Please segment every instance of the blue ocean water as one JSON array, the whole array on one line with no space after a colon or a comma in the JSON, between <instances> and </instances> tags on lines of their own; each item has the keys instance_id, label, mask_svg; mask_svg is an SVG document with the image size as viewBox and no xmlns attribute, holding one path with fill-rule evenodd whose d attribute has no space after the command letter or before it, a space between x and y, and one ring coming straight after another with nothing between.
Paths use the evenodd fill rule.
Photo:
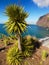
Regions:
<instances>
[{"instance_id":1,"label":"blue ocean water","mask_svg":"<svg viewBox=\"0 0 49 65\"><path fill-rule=\"evenodd\" d=\"M49 36L49 30L48 30L45 28L35 25L29 25L28 24L27 29L26 31L22 33L22 36L31 35L32 36L36 36L38 38L43 38L47 36ZM4 28L3 29L4 24L0 24L0 33L7 35L8 35L8 34ZM0 34L0 36L1 36L1 35Z\"/></svg>"}]
</instances>

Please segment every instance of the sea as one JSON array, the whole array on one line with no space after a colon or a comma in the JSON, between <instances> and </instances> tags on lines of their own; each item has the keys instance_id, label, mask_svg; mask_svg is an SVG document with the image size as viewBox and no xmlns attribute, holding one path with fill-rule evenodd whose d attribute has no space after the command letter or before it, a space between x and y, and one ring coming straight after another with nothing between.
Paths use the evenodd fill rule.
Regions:
<instances>
[{"instance_id":1,"label":"sea","mask_svg":"<svg viewBox=\"0 0 49 65\"><path fill-rule=\"evenodd\" d=\"M35 25L28 25L26 29L22 34L22 36L30 35L35 37L40 38L49 37L49 29L45 28ZM4 29L4 24L0 24L0 38L2 38L2 34L6 35L7 37L8 35L8 34L5 28Z\"/></svg>"}]
</instances>

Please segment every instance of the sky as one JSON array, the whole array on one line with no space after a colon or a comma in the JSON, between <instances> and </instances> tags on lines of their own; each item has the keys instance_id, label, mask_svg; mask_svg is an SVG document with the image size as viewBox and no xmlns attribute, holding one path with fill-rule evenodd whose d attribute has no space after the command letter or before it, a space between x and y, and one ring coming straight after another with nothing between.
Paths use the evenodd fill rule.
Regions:
<instances>
[{"instance_id":1,"label":"sky","mask_svg":"<svg viewBox=\"0 0 49 65\"><path fill-rule=\"evenodd\" d=\"M0 0L0 23L2 24L6 22L8 18L5 14L6 13L4 13L7 6L12 4L16 4L17 6L17 4L25 8L23 9L27 12L28 12L29 15L27 19L26 20L28 24L36 24L37 20L38 22L39 17L44 15L48 13L49 13L49 0ZM19 2L19 3L18 4L18 2Z\"/></svg>"}]
</instances>

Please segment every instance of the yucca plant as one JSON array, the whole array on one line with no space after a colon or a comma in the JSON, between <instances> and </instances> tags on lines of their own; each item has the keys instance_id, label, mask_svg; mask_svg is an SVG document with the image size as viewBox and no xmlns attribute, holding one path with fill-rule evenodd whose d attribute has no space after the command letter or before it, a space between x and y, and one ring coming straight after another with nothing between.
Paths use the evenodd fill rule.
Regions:
<instances>
[{"instance_id":1,"label":"yucca plant","mask_svg":"<svg viewBox=\"0 0 49 65\"><path fill-rule=\"evenodd\" d=\"M8 39L4 39L3 42L6 47L8 44Z\"/></svg>"},{"instance_id":2,"label":"yucca plant","mask_svg":"<svg viewBox=\"0 0 49 65\"><path fill-rule=\"evenodd\" d=\"M7 55L7 61L9 64L10 65L19 65L24 64L20 62L22 62L23 59L24 61L24 58L32 56L33 50L34 52L34 48L35 46L33 41L32 43L33 38L31 36L27 36L23 38L22 39L22 44L21 42L22 49L22 53L18 48L18 40L15 39L14 42L15 43L13 47L12 48L8 50ZM34 41L36 41L35 39Z\"/></svg>"},{"instance_id":3,"label":"yucca plant","mask_svg":"<svg viewBox=\"0 0 49 65\"><path fill-rule=\"evenodd\" d=\"M24 10L23 8L14 4L15 5L11 5L7 7L5 12L8 17L9 17L7 22L5 23L5 27L8 33L11 34L15 34L18 40L18 47L20 51L22 50L21 47L21 33L25 31L23 30L25 30L27 25L25 20L28 16L28 15Z\"/></svg>"},{"instance_id":4,"label":"yucca plant","mask_svg":"<svg viewBox=\"0 0 49 65\"><path fill-rule=\"evenodd\" d=\"M4 36L3 43L5 46L6 47L8 45L10 41L8 37Z\"/></svg>"},{"instance_id":5,"label":"yucca plant","mask_svg":"<svg viewBox=\"0 0 49 65\"><path fill-rule=\"evenodd\" d=\"M42 53L42 60L43 62L46 58L48 54L46 50L43 50Z\"/></svg>"},{"instance_id":6,"label":"yucca plant","mask_svg":"<svg viewBox=\"0 0 49 65\"><path fill-rule=\"evenodd\" d=\"M34 46L31 40L31 36L26 36L28 37L24 37L22 41L22 49L25 57L27 57L31 56L34 48Z\"/></svg>"},{"instance_id":7,"label":"yucca plant","mask_svg":"<svg viewBox=\"0 0 49 65\"><path fill-rule=\"evenodd\" d=\"M37 48L41 47L40 46L40 42L37 42L39 41L35 38L29 35L27 36L25 36L22 41L22 50L24 54L25 57L31 56L32 54L36 49Z\"/></svg>"},{"instance_id":8,"label":"yucca plant","mask_svg":"<svg viewBox=\"0 0 49 65\"><path fill-rule=\"evenodd\" d=\"M45 61L47 56L48 56L48 54L46 50L42 50L41 57L40 65L42 65L44 61Z\"/></svg>"},{"instance_id":9,"label":"yucca plant","mask_svg":"<svg viewBox=\"0 0 49 65\"><path fill-rule=\"evenodd\" d=\"M14 47L9 49L7 53L7 61L9 65L21 65L21 63L23 60L23 56L21 51L19 51L18 47L15 45Z\"/></svg>"}]
</instances>

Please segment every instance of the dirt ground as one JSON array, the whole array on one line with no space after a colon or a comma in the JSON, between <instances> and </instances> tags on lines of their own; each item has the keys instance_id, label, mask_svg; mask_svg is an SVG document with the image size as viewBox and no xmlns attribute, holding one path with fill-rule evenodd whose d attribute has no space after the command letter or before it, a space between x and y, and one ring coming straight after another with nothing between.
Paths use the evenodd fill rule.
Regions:
<instances>
[{"instance_id":1,"label":"dirt ground","mask_svg":"<svg viewBox=\"0 0 49 65\"><path fill-rule=\"evenodd\" d=\"M29 62L25 65L49 65L49 54L48 56L45 60L45 61L42 62L42 64L40 64L41 60L41 54L42 50L45 50L49 53L49 48L48 48L41 46L40 48L36 50L36 51L32 56L32 57L26 59L26 62ZM5 46L2 44L0 44L0 65L8 65L6 62L6 56L7 50L14 44L9 45L5 48L1 50L1 47ZM2 43L1 40L0 42ZM25 62L25 61L24 60L24 62Z\"/></svg>"}]
</instances>

